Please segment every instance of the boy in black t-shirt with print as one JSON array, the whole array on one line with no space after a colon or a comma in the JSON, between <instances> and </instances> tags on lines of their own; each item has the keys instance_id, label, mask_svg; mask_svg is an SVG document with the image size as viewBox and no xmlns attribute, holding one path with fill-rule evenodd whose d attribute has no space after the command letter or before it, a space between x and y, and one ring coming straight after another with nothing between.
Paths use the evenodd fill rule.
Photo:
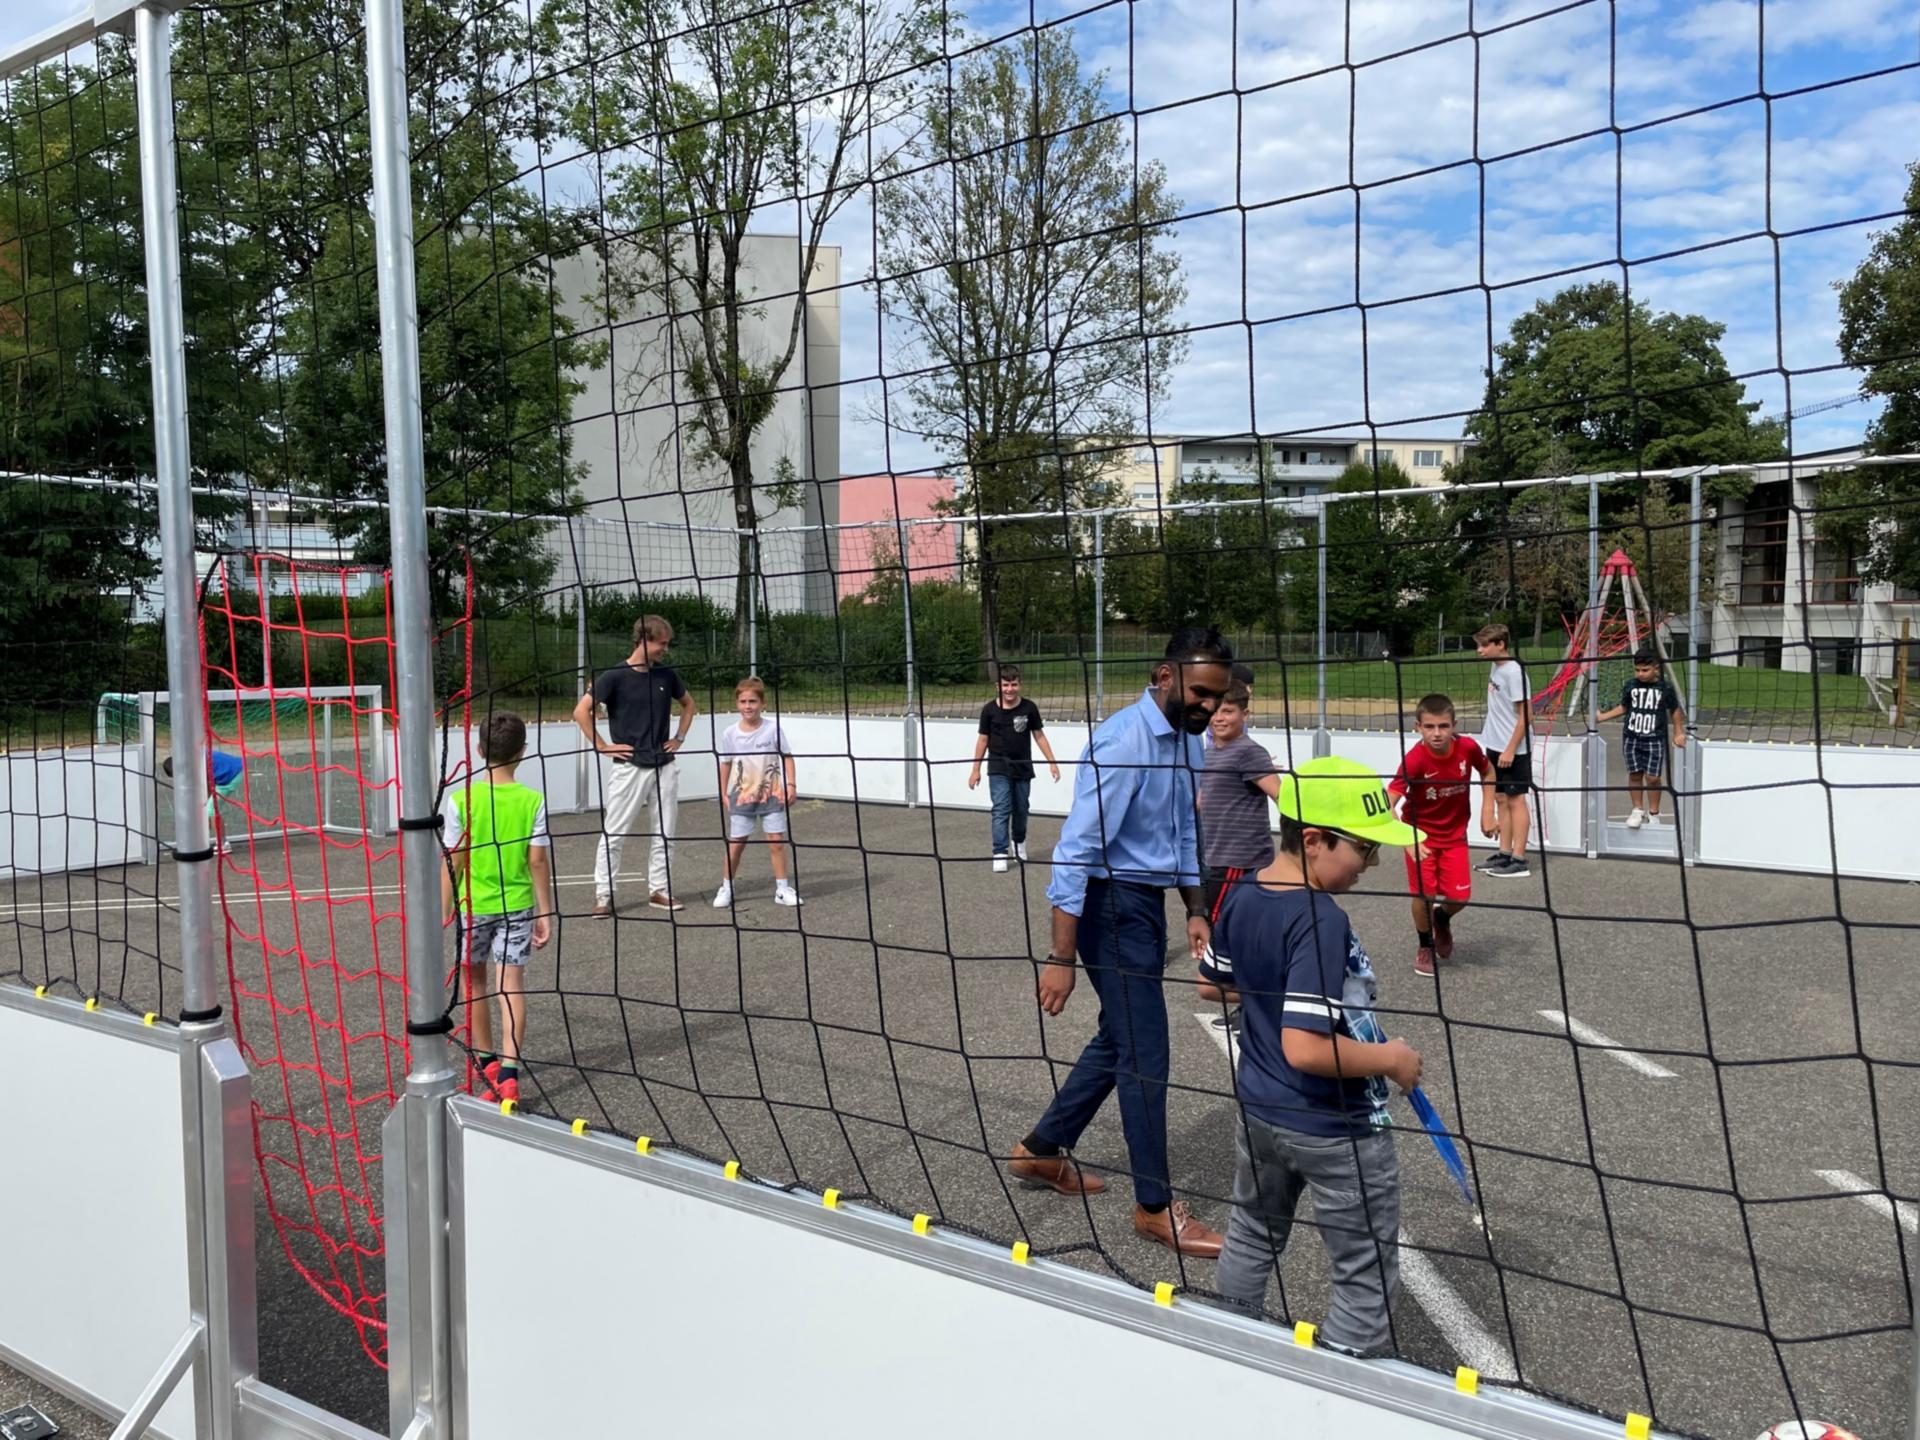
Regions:
<instances>
[{"instance_id":1,"label":"boy in black t-shirt with print","mask_svg":"<svg viewBox=\"0 0 1920 1440\"><path fill-rule=\"evenodd\" d=\"M1658 825L1667 737L1675 749L1685 748L1685 716L1677 690L1665 676L1657 649L1645 646L1634 655L1634 678L1624 687L1619 704L1600 713L1595 719L1602 722L1624 715L1623 737L1630 807L1627 826L1636 829L1649 820Z\"/></svg>"},{"instance_id":2,"label":"boy in black t-shirt with print","mask_svg":"<svg viewBox=\"0 0 1920 1440\"><path fill-rule=\"evenodd\" d=\"M998 697L983 706L968 787L973 790L980 783L982 758L986 758L992 804L993 871L1006 872L1009 856L1027 861L1026 837L1029 812L1029 792L1034 773L1031 744L1037 740L1055 783L1060 779L1060 769L1044 731L1042 718L1035 703L1022 697L1019 667L1005 664L998 669Z\"/></svg>"}]
</instances>

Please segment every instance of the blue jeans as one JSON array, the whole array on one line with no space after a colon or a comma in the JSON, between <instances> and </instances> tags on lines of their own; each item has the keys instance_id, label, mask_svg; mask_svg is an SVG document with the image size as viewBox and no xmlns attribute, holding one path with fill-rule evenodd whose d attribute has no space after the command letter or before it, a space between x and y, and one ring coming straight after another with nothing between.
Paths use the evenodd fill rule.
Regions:
<instances>
[{"instance_id":1,"label":"blue jeans","mask_svg":"<svg viewBox=\"0 0 1920 1440\"><path fill-rule=\"evenodd\" d=\"M992 826L993 850L996 855L1010 854L1009 829L1012 843L1024 843L1027 836L1031 779L1014 779L1004 775L990 775L988 779L992 801Z\"/></svg>"},{"instance_id":2,"label":"blue jeans","mask_svg":"<svg viewBox=\"0 0 1920 1440\"><path fill-rule=\"evenodd\" d=\"M1162 977L1166 962L1167 928L1164 891L1158 887L1090 878L1078 932L1079 955L1101 1004L1096 1035L1087 1045L1033 1133L1044 1142L1073 1147L1110 1093L1118 1089L1123 1132L1130 1157L1137 1203L1162 1206L1171 1200L1167 1148L1166 1088L1169 1071L1169 1032Z\"/></svg>"}]
</instances>

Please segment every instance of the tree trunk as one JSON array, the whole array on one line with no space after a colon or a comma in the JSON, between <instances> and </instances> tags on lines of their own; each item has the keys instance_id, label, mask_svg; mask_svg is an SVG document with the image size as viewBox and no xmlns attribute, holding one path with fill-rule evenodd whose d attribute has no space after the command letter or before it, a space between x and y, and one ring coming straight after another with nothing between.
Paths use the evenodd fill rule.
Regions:
<instances>
[{"instance_id":1,"label":"tree trunk","mask_svg":"<svg viewBox=\"0 0 1920 1440\"><path fill-rule=\"evenodd\" d=\"M756 560L757 514L753 501L751 462L744 454L729 462L736 528L736 579L734 589L733 650L737 662L744 663L750 651L749 631L758 601L758 588L755 583Z\"/></svg>"},{"instance_id":2,"label":"tree trunk","mask_svg":"<svg viewBox=\"0 0 1920 1440\"><path fill-rule=\"evenodd\" d=\"M1542 644L1543 632L1544 602L1536 597L1534 607L1534 619L1532 644L1536 652Z\"/></svg>"},{"instance_id":3,"label":"tree trunk","mask_svg":"<svg viewBox=\"0 0 1920 1440\"><path fill-rule=\"evenodd\" d=\"M998 639L997 569L990 558L990 525L983 522L980 526L978 580L980 604L982 672L984 681L990 685L997 681Z\"/></svg>"}]
</instances>

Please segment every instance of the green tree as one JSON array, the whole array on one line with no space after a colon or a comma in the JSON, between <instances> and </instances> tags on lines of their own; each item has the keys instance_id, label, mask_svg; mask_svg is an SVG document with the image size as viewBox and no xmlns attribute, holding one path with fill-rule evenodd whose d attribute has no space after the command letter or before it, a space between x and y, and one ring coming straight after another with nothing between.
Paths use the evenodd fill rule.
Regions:
<instances>
[{"instance_id":1,"label":"green tree","mask_svg":"<svg viewBox=\"0 0 1920 1440\"><path fill-rule=\"evenodd\" d=\"M1726 327L1701 316L1657 312L1640 300L1628 304L1619 287L1608 280L1571 286L1515 318L1506 340L1497 346L1481 409L1467 421L1466 431L1479 442L1450 477L1457 480L1507 480L1562 474L1750 463L1782 455L1784 432L1777 422L1757 420L1758 403L1748 401L1718 347Z\"/></svg>"},{"instance_id":2,"label":"green tree","mask_svg":"<svg viewBox=\"0 0 1920 1440\"><path fill-rule=\"evenodd\" d=\"M962 60L947 91L929 99L921 130L903 149L877 195L882 237L882 305L909 323L916 353L902 357L907 425L963 469L966 483L951 508L973 518L974 571L980 590L983 653L996 655L1022 616L1054 608L1084 566L1087 527L1068 523L1071 513L1111 501L1106 458L1138 431L1147 402L1165 395L1166 379L1186 348L1173 318L1186 293L1168 221L1179 211L1159 163L1137 164L1124 120L1109 114L1101 75L1082 73L1070 28L1040 30ZM1037 512L1056 517L1044 522L999 519Z\"/></svg>"},{"instance_id":3,"label":"green tree","mask_svg":"<svg viewBox=\"0 0 1920 1440\"><path fill-rule=\"evenodd\" d=\"M558 75L566 129L602 160L606 213L604 318L637 337L619 380L631 405L674 405L675 433L664 443L723 473L739 534L734 617L740 647L753 606L751 550L764 515L796 500L799 487L791 460L771 478L756 475L753 445L775 410L806 330L806 303L830 221L862 188L917 105L919 64L929 59L940 13L922 0L825 0L769 8L755 0L559 0L541 18L542 36ZM798 283L770 328L753 324L773 313L750 261L746 239L755 220L797 226Z\"/></svg>"},{"instance_id":4,"label":"green tree","mask_svg":"<svg viewBox=\"0 0 1920 1440\"><path fill-rule=\"evenodd\" d=\"M1394 653L1411 653L1431 629L1436 615L1457 610L1462 589L1460 545L1443 498L1433 495L1391 496L1379 492L1414 488L1410 479L1395 465L1360 462L1347 466L1332 488L1337 494L1368 498L1339 501L1328 506L1326 562L1329 630L1381 631ZM1304 569L1297 581L1299 613L1310 615L1317 604L1317 569Z\"/></svg>"},{"instance_id":5,"label":"green tree","mask_svg":"<svg viewBox=\"0 0 1920 1440\"><path fill-rule=\"evenodd\" d=\"M1888 230L1874 235L1867 257L1839 290L1840 352L1847 363L1863 371L1861 394L1882 400L1883 410L1868 427L1866 449L1877 456L1920 452L1920 161L1910 165L1905 217ZM1877 466L1823 476L1816 527L1822 538L1851 548L1863 579L1920 590L1920 485L1913 466Z\"/></svg>"}]
</instances>

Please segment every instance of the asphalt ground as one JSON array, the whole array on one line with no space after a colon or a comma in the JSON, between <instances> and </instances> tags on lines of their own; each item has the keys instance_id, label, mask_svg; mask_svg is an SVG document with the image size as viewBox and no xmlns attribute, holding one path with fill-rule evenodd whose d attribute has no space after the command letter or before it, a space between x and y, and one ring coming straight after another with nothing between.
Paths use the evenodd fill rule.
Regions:
<instances>
[{"instance_id":1,"label":"asphalt ground","mask_svg":"<svg viewBox=\"0 0 1920 1440\"><path fill-rule=\"evenodd\" d=\"M1920 1196L1920 979L1913 886L1631 861L1538 856L1531 880L1476 879L1476 904L1455 924L1460 948L1435 982L1415 977L1401 863L1390 853L1346 904L1378 970L1387 1024L1426 1056L1426 1092L1466 1139L1488 1226L1483 1231L1418 1129L1401 1134L1407 1279L1394 1316L1402 1354L1447 1373L1462 1361L1610 1415L1648 1411L1661 1429L1745 1439L1798 1412L1875 1438L1904 1434L1911 1339L1898 1211L1856 1187ZM731 913L709 907L720 859L714 806L686 804L674 869L689 908L673 917L644 905L644 843L629 842L620 915L590 918L594 815L558 820L559 933L533 965L527 1108L741 1163L764 1182L840 1191L1135 1280L1209 1289L1212 1265L1183 1261L1134 1237L1117 1110L1110 1104L1081 1142L1081 1158L1116 1182L1089 1202L1012 1188L996 1160L1030 1127L1094 1026L1096 1005L1084 982L1061 1018L1044 1020L1033 1002L1034 956L1045 952L1044 862L993 875L983 814L803 801L793 818L803 910L774 907L765 855L749 854ZM372 1242L363 1208L378 1197L377 1128L401 1065L395 862L305 840L226 863L234 973L254 996L236 1006L264 1114L267 1150L306 1167L266 1166L276 1205L315 1231L259 1226L263 1378L362 1423L382 1427L386 1389L353 1328L298 1275L290 1259L377 1296L381 1271L339 1242ZM175 1008L172 893L166 868L12 881L0 899L0 969ZM1174 1053L1168 1128L1175 1185L1216 1227L1224 1224L1233 1150L1229 1063L1178 956L1166 971ZM1327 1303L1324 1252L1303 1224L1267 1300L1277 1319L1320 1319ZM1047 855L1058 823L1035 817L1030 849Z\"/></svg>"}]
</instances>

